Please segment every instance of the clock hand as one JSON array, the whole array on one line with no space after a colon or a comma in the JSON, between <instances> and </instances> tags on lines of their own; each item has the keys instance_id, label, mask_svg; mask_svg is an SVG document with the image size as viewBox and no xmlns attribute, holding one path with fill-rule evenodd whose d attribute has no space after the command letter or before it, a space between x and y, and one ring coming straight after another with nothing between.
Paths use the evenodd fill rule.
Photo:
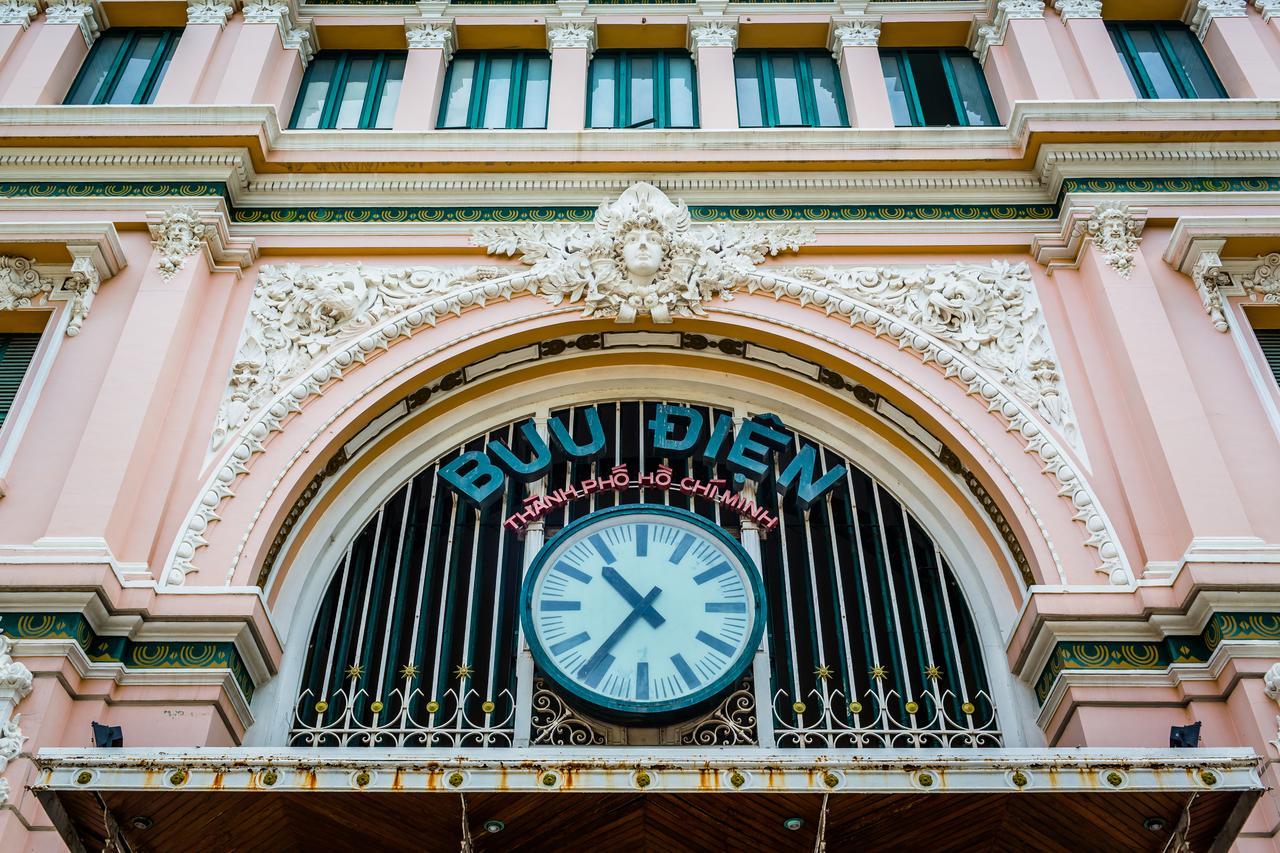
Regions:
<instances>
[{"instance_id":1,"label":"clock hand","mask_svg":"<svg viewBox=\"0 0 1280 853\"><path fill-rule=\"evenodd\" d=\"M609 651L622 637L640 617L645 608L651 609L652 602L660 595L661 589L655 586L634 607L619 625L604 641L585 664L578 671L579 678L590 680L592 673L608 656Z\"/></svg>"},{"instance_id":2,"label":"clock hand","mask_svg":"<svg viewBox=\"0 0 1280 853\"><path fill-rule=\"evenodd\" d=\"M607 565L603 567L602 576L623 598L630 605L634 608L639 608L643 598L617 571L614 567ZM655 628L663 624L666 620L650 604L641 608L641 615L650 626Z\"/></svg>"}]
</instances>

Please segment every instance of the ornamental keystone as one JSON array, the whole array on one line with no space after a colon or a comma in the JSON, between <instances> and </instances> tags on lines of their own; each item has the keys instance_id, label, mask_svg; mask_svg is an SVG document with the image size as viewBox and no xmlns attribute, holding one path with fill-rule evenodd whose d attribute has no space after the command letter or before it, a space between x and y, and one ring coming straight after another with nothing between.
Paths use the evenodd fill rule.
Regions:
<instances>
[{"instance_id":1,"label":"ornamental keystone","mask_svg":"<svg viewBox=\"0 0 1280 853\"><path fill-rule=\"evenodd\" d=\"M202 250L209 228L202 223L196 210L190 206L174 208L166 211L161 222L149 226L154 246L160 256L156 266L162 278L167 281L172 280L184 266L187 258Z\"/></svg>"},{"instance_id":2,"label":"ornamental keystone","mask_svg":"<svg viewBox=\"0 0 1280 853\"><path fill-rule=\"evenodd\" d=\"M1132 272L1142 224L1129 213L1129 208L1117 202L1103 202L1097 206L1087 222L1077 225L1076 229L1084 229L1107 264L1123 278L1129 278Z\"/></svg>"}]
</instances>

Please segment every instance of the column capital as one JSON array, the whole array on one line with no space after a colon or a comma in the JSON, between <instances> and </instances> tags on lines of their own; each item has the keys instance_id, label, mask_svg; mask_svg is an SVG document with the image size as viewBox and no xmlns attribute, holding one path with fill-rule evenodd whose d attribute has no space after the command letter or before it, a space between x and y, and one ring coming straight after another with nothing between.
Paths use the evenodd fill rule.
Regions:
<instances>
[{"instance_id":1,"label":"column capital","mask_svg":"<svg viewBox=\"0 0 1280 853\"><path fill-rule=\"evenodd\" d=\"M736 49L738 37L738 22L733 19L691 19L689 23L687 46L695 60L698 48L725 47Z\"/></svg>"},{"instance_id":2,"label":"column capital","mask_svg":"<svg viewBox=\"0 0 1280 853\"><path fill-rule=\"evenodd\" d=\"M20 25L24 30L29 27L31 19L39 12L34 0L3 0L0 4L0 24L7 25Z\"/></svg>"},{"instance_id":3,"label":"column capital","mask_svg":"<svg viewBox=\"0 0 1280 853\"><path fill-rule=\"evenodd\" d=\"M1254 0L1254 5L1262 14L1264 23L1269 21L1274 17L1280 14L1280 0Z\"/></svg>"},{"instance_id":4,"label":"column capital","mask_svg":"<svg viewBox=\"0 0 1280 853\"><path fill-rule=\"evenodd\" d=\"M257 255L256 241L230 237L226 214L220 211L200 210L191 205L179 205L158 213L147 214L148 228L157 257L157 270L164 281L170 281L181 271L190 257L196 254L203 254L212 272L238 272L249 265Z\"/></svg>"},{"instance_id":5,"label":"column capital","mask_svg":"<svg viewBox=\"0 0 1280 853\"><path fill-rule=\"evenodd\" d=\"M235 0L188 0L187 11L187 25L198 24L216 24L221 28L226 26L227 21L235 11Z\"/></svg>"},{"instance_id":6,"label":"column capital","mask_svg":"<svg viewBox=\"0 0 1280 853\"><path fill-rule=\"evenodd\" d=\"M1075 19L1097 19L1102 17L1102 0L1054 0L1054 8L1059 14L1060 18L1064 21Z\"/></svg>"},{"instance_id":7,"label":"column capital","mask_svg":"<svg viewBox=\"0 0 1280 853\"><path fill-rule=\"evenodd\" d=\"M575 18L569 19L548 19L546 24L548 48L552 50L559 48L581 48L587 51L588 59L593 54L596 42L596 34L595 19Z\"/></svg>"},{"instance_id":8,"label":"column capital","mask_svg":"<svg viewBox=\"0 0 1280 853\"><path fill-rule=\"evenodd\" d=\"M45 13L47 22L53 24L73 24L78 25L88 47L91 47L101 33L103 18L96 0L49 0Z\"/></svg>"},{"instance_id":9,"label":"column capital","mask_svg":"<svg viewBox=\"0 0 1280 853\"><path fill-rule=\"evenodd\" d=\"M1144 221L1132 213L1127 205L1112 201L1106 201L1097 205L1086 221L1075 224L1075 229L1093 244L1107 265L1123 278L1127 279L1131 275Z\"/></svg>"},{"instance_id":10,"label":"column capital","mask_svg":"<svg viewBox=\"0 0 1280 853\"><path fill-rule=\"evenodd\" d=\"M1198 0L1189 8L1190 16L1188 24L1202 42L1204 40L1214 19L1224 17L1246 17L1248 0Z\"/></svg>"},{"instance_id":11,"label":"column capital","mask_svg":"<svg viewBox=\"0 0 1280 853\"><path fill-rule=\"evenodd\" d=\"M828 40L828 47L838 62L842 50L849 47L877 47L881 32L879 19L865 18L848 18L838 17L833 19Z\"/></svg>"},{"instance_id":12,"label":"column capital","mask_svg":"<svg viewBox=\"0 0 1280 853\"><path fill-rule=\"evenodd\" d=\"M405 21L406 37L410 49L438 49L443 51L445 63L451 59L456 41L456 30L452 19L442 19L434 21L416 20Z\"/></svg>"}]
</instances>

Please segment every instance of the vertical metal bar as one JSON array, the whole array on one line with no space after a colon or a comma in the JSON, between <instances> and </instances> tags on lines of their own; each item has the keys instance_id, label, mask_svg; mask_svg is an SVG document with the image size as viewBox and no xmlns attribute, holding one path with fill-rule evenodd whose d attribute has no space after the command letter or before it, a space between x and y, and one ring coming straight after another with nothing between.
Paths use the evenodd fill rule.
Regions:
<instances>
[{"instance_id":1,"label":"vertical metal bar","mask_svg":"<svg viewBox=\"0 0 1280 853\"><path fill-rule=\"evenodd\" d=\"M432 528L439 491L433 486L429 502L424 537L424 543L416 601L414 609L413 622L407 665L415 665L419 632L433 543ZM399 725L404 726L409 710L412 678L406 677L404 689L405 693ZM434 464L428 468L428 482L434 483L439 464Z\"/></svg>"},{"instance_id":2,"label":"vertical metal bar","mask_svg":"<svg viewBox=\"0 0 1280 853\"><path fill-rule=\"evenodd\" d=\"M490 654L489 673L486 683L486 698L494 701L496 710L495 681L499 658L498 638L499 616L501 612L502 580L504 569L505 544L509 533L499 526L499 539L494 576L494 599L492 615L492 630L490 636ZM514 439L514 422L507 427L507 445L511 446ZM484 726L489 729L492 719L492 712L486 712ZM498 506L506 506L505 493L499 500ZM519 602L517 602L515 611L518 615Z\"/></svg>"},{"instance_id":3,"label":"vertical metal bar","mask_svg":"<svg viewBox=\"0 0 1280 853\"><path fill-rule=\"evenodd\" d=\"M437 623L437 629L431 698L439 697L440 679L442 668L443 638L445 621L443 614L447 607L447 599L454 540L455 519L458 507L458 496L451 492L449 497L450 505L446 546L441 575L440 594L440 605L441 611ZM433 724L435 714L431 714L430 719Z\"/></svg>"},{"instance_id":4,"label":"vertical metal bar","mask_svg":"<svg viewBox=\"0 0 1280 853\"><path fill-rule=\"evenodd\" d=\"M821 601L817 583L817 571L813 548L813 540L808 509L800 512L804 535L804 542L806 549L813 623L812 631L817 662L819 666L826 667L826 653L822 628ZM830 705L830 692L827 678L817 678L822 698L824 713L834 715ZM800 448L799 437L793 433L792 449L798 454ZM777 462L775 453L774 460L774 472L777 477ZM782 501L778 500L780 513L782 508Z\"/></svg>"},{"instance_id":5,"label":"vertical metal bar","mask_svg":"<svg viewBox=\"0 0 1280 853\"><path fill-rule=\"evenodd\" d=\"M398 541L389 597L391 608L387 618L378 670L378 678L374 683L380 692L386 668L392 629L398 620L399 612L397 593L402 565L405 539L409 525L409 515L414 481L411 477L405 487L405 499L402 517L402 525Z\"/></svg>"},{"instance_id":6,"label":"vertical metal bar","mask_svg":"<svg viewBox=\"0 0 1280 853\"><path fill-rule=\"evenodd\" d=\"M339 626L338 622L341 618L343 600L344 602L347 586L347 582L354 542L347 548L344 558L338 600L335 607L334 629L330 636L323 681L320 695L314 698L318 701L323 700L328 693L333 660L339 633ZM319 720L319 712L317 712L317 723Z\"/></svg>"},{"instance_id":7,"label":"vertical metal bar","mask_svg":"<svg viewBox=\"0 0 1280 853\"><path fill-rule=\"evenodd\" d=\"M763 747L771 748L776 746L774 726L773 698L771 688L769 632L766 627L761 636L761 642L752 659L752 675L757 727L758 742ZM763 581L763 559L759 529L752 520L744 519L741 525L741 544L753 561L755 571L759 572ZM749 485L744 493L751 490Z\"/></svg>"},{"instance_id":8,"label":"vertical metal bar","mask_svg":"<svg viewBox=\"0 0 1280 853\"><path fill-rule=\"evenodd\" d=\"M944 604L947 626L952 642L953 647L956 651L954 662L962 693L960 698L962 702L969 700L967 682L962 657L959 653L959 645L955 629L955 625L946 583L946 572L941 554L935 542L934 544L935 560L940 586L940 595ZM969 719L972 726L972 715L966 715Z\"/></svg>"},{"instance_id":9,"label":"vertical metal bar","mask_svg":"<svg viewBox=\"0 0 1280 853\"><path fill-rule=\"evenodd\" d=\"M864 617L867 623L865 634L870 641L872 659L870 663L874 666L880 664L880 655L875 627L876 611L872 603L866 564L866 553L861 534L861 524L858 518L857 503L852 478L852 469L846 467L846 480L849 493L852 526L856 545L863 598ZM885 697L882 679L872 678L877 698L879 710L885 710ZM873 495L877 484L872 480Z\"/></svg>"},{"instance_id":10,"label":"vertical metal bar","mask_svg":"<svg viewBox=\"0 0 1280 853\"><path fill-rule=\"evenodd\" d=\"M524 634L522 620L517 619L518 653L516 683L515 731L513 741L514 747L527 747L531 740L531 719L535 671L534 662L527 638ZM545 522L540 520L528 525L525 534L521 575L521 587L533 562L545 542ZM535 414L537 430L544 442L549 442L548 410L541 410ZM530 482L527 489L528 495L535 495L545 491L546 479ZM569 463L566 477L567 481L571 479L573 467ZM566 526L568 522L568 511L566 503L565 516Z\"/></svg>"},{"instance_id":11,"label":"vertical metal bar","mask_svg":"<svg viewBox=\"0 0 1280 853\"><path fill-rule=\"evenodd\" d=\"M932 668L935 664L935 660L928 628L928 619L924 606L924 599L919 576L919 571L911 535L911 520L905 508L899 503L915 594L917 611L920 621L920 634L924 644L927 666ZM938 708L942 709L942 699L935 679L930 679L926 676L924 683L926 690L932 690ZM915 715L912 714L913 726L915 722Z\"/></svg>"},{"instance_id":12,"label":"vertical metal bar","mask_svg":"<svg viewBox=\"0 0 1280 853\"><path fill-rule=\"evenodd\" d=\"M894 574L883 517L879 483L873 486L873 495L883 555L884 574L890 597L889 601L893 632L896 637L902 675L903 697L904 702L913 701L913 695L909 676L905 645L902 634L900 612L893 575Z\"/></svg>"},{"instance_id":13,"label":"vertical metal bar","mask_svg":"<svg viewBox=\"0 0 1280 853\"><path fill-rule=\"evenodd\" d=\"M848 689L847 703L857 700L856 680L852 663L853 657L847 610L847 606L837 542L831 493L826 496L827 508L828 534L831 545L832 569L837 600L837 608L841 629L840 637L843 644L843 662L845 667ZM820 455L824 468L829 469L828 450L823 445ZM853 499L852 489L850 485L849 497L851 504Z\"/></svg>"}]
</instances>

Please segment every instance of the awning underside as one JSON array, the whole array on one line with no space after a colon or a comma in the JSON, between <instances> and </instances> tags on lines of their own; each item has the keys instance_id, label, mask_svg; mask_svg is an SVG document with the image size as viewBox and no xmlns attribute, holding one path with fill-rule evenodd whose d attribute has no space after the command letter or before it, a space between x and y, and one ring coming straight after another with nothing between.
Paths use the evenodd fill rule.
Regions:
<instances>
[{"instance_id":1,"label":"awning underside","mask_svg":"<svg viewBox=\"0 0 1280 853\"><path fill-rule=\"evenodd\" d=\"M1152 751L1004 750L972 754L752 757L710 754L669 761L560 755L514 761L369 757L358 752L213 750L192 752L48 750L37 757L41 772L34 789L72 849L102 850L111 832L131 850L265 850L458 851L464 835L463 807L474 850L570 851L777 850L811 851L824 814L827 851L914 850L1162 851L1182 829L1193 851L1225 850L1261 792L1253 756L1243 751ZM483 828L492 819L504 824L497 834ZM789 817L803 821L799 829L786 828Z\"/></svg>"}]
</instances>

